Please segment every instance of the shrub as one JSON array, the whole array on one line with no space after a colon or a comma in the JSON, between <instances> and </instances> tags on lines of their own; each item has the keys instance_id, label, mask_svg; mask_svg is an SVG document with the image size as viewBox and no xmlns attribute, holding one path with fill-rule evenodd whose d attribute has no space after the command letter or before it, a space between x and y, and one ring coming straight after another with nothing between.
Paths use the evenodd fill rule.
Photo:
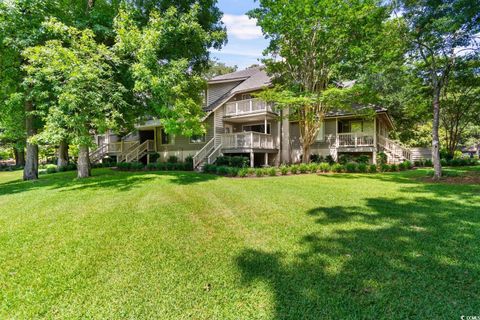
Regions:
<instances>
[{"instance_id":1,"label":"shrub","mask_svg":"<svg viewBox=\"0 0 480 320\"><path fill-rule=\"evenodd\" d=\"M426 159L424 163L425 166L428 167L432 167L433 165L433 163L431 159Z\"/></svg>"},{"instance_id":2,"label":"shrub","mask_svg":"<svg viewBox=\"0 0 480 320\"><path fill-rule=\"evenodd\" d=\"M399 171L405 171L407 168L407 164L406 166L405 162L401 162L398 166Z\"/></svg>"},{"instance_id":3,"label":"shrub","mask_svg":"<svg viewBox=\"0 0 480 320\"><path fill-rule=\"evenodd\" d=\"M308 166L308 171L312 173L316 173L318 169L319 165L320 164L314 163L310 163Z\"/></svg>"},{"instance_id":4,"label":"shrub","mask_svg":"<svg viewBox=\"0 0 480 320\"><path fill-rule=\"evenodd\" d=\"M391 164L390 167L390 171L393 172L399 171L399 166L396 164Z\"/></svg>"},{"instance_id":5,"label":"shrub","mask_svg":"<svg viewBox=\"0 0 480 320\"><path fill-rule=\"evenodd\" d=\"M217 157L217 158L215 162L216 165L221 166L226 166L228 165L230 161L229 158L231 157L224 156L221 156Z\"/></svg>"},{"instance_id":6,"label":"shrub","mask_svg":"<svg viewBox=\"0 0 480 320\"><path fill-rule=\"evenodd\" d=\"M238 172L238 176L241 177L246 177L248 174L248 169L244 168L240 169Z\"/></svg>"},{"instance_id":7,"label":"shrub","mask_svg":"<svg viewBox=\"0 0 480 320\"><path fill-rule=\"evenodd\" d=\"M358 166L357 164L353 162L348 162L350 163L347 163L345 167L346 171L350 173L354 173L357 172Z\"/></svg>"},{"instance_id":8,"label":"shrub","mask_svg":"<svg viewBox=\"0 0 480 320\"><path fill-rule=\"evenodd\" d=\"M332 165L336 162L335 161L331 155L328 155L325 157L325 161L331 165Z\"/></svg>"},{"instance_id":9,"label":"shrub","mask_svg":"<svg viewBox=\"0 0 480 320\"><path fill-rule=\"evenodd\" d=\"M216 173L217 169L217 166L212 164L205 164L203 168L203 171L206 173Z\"/></svg>"},{"instance_id":10,"label":"shrub","mask_svg":"<svg viewBox=\"0 0 480 320\"><path fill-rule=\"evenodd\" d=\"M157 170L158 168L157 163L150 163L148 164L147 164L146 168L149 170Z\"/></svg>"},{"instance_id":11,"label":"shrub","mask_svg":"<svg viewBox=\"0 0 480 320\"><path fill-rule=\"evenodd\" d=\"M178 161L178 157L173 155L172 155L168 157L167 162L170 163L177 163Z\"/></svg>"},{"instance_id":12,"label":"shrub","mask_svg":"<svg viewBox=\"0 0 480 320\"><path fill-rule=\"evenodd\" d=\"M268 171L268 175L271 176L276 176L277 173L276 168L272 167L267 170Z\"/></svg>"},{"instance_id":13,"label":"shrub","mask_svg":"<svg viewBox=\"0 0 480 320\"><path fill-rule=\"evenodd\" d=\"M131 164L131 169L136 170L141 170L145 168L145 165L143 163L139 162L134 162L132 163Z\"/></svg>"},{"instance_id":14,"label":"shrub","mask_svg":"<svg viewBox=\"0 0 480 320\"><path fill-rule=\"evenodd\" d=\"M58 172L63 172L68 171L68 166L66 165L62 166L58 166L57 169Z\"/></svg>"},{"instance_id":15,"label":"shrub","mask_svg":"<svg viewBox=\"0 0 480 320\"><path fill-rule=\"evenodd\" d=\"M369 163L370 159L370 157L366 155L360 155L360 156L356 158L356 162L360 164L360 163L365 164Z\"/></svg>"},{"instance_id":16,"label":"shrub","mask_svg":"<svg viewBox=\"0 0 480 320\"><path fill-rule=\"evenodd\" d=\"M299 169L300 173L307 173L309 168L307 164L303 163L299 165Z\"/></svg>"},{"instance_id":17,"label":"shrub","mask_svg":"<svg viewBox=\"0 0 480 320\"><path fill-rule=\"evenodd\" d=\"M313 154L311 155L310 156L310 161L312 162L319 163L323 161L323 156L322 156L318 154Z\"/></svg>"},{"instance_id":18,"label":"shrub","mask_svg":"<svg viewBox=\"0 0 480 320\"><path fill-rule=\"evenodd\" d=\"M448 166L449 164L449 162L445 159L441 159L440 163L441 163L442 166Z\"/></svg>"},{"instance_id":19,"label":"shrub","mask_svg":"<svg viewBox=\"0 0 480 320\"><path fill-rule=\"evenodd\" d=\"M369 172L372 173L376 173L377 171L377 166L375 164L371 164L368 169Z\"/></svg>"},{"instance_id":20,"label":"shrub","mask_svg":"<svg viewBox=\"0 0 480 320\"><path fill-rule=\"evenodd\" d=\"M379 169L382 172L386 172L390 171L390 166L388 164L384 163L382 164L380 164Z\"/></svg>"},{"instance_id":21,"label":"shrub","mask_svg":"<svg viewBox=\"0 0 480 320\"><path fill-rule=\"evenodd\" d=\"M255 175L258 177L260 177L264 176L265 172L263 168L257 168L255 171Z\"/></svg>"},{"instance_id":22,"label":"shrub","mask_svg":"<svg viewBox=\"0 0 480 320\"><path fill-rule=\"evenodd\" d=\"M364 173L368 172L368 167L366 163L359 163L357 169L358 167L358 172Z\"/></svg>"},{"instance_id":23,"label":"shrub","mask_svg":"<svg viewBox=\"0 0 480 320\"><path fill-rule=\"evenodd\" d=\"M238 175L240 168L234 167L228 167L227 172L228 176L235 177Z\"/></svg>"},{"instance_id":24,"label":"shrub","mask_svg":"<svg viewBox=\"0 0 480 320\"><path fill-rule=\"evenodd\" d=\"M297 173L299 169L298 165L292 165L290 168L290 172L293 174L297 174Z\"/></svg>"},{"instance_id":25,"label":"shrub","mask_svg":"<svg viewBox=\"0 0 480 320\"><path fill-rule=\"evenodd\" d=\"M287 175L289 171L289 170L288 166L284 165L283 165L281 166L280 167L280 171L282 175Z\"/></svg>"},{"instance_id":26,"label":"shrub","mask_svg":"<svg viewBox=\"0 0 480 320\"><path fill-rule=\"evenodd\" d=\"M117 164L117 168L121 170L129 170L131 167L131 163L126 162L122 162Z\"/></svg>"},{"instance_id":27,"label":"shrub","mask_svg":"<svg viewBox=\"0 0 480 320\"><path fill-rule=\"evenodd\" d=\"M406 168L408 169L412 169L413 167L413 165L411 161L407 160L404 162L406 164Z\"/></svg>"},{"instance_id":28,"label":"shrub","mask_svg":"<svg viewBox=\"0 0 480 320\"><path fill-rule=\"evenodd\" d=\"M386 154L387 153L381 152L377 154L377 163L381 165L387 163L388 158Z\"/></svg>"},{"instance_id":29,"label":"shrub","mask_svg":"<svg viewBox=\"0 0 480 320\"><path fill-rule=\"evenodd\" d=\"M247 167L247 171L249 175L251 175L255 174L255 168L253 168L249 167L248 169Z\"/></svg>"},{"instance_id":30,"label":"shrub","mask_svg":"<svg viewBox=\"0 0 480 320\"><path fill-rule=\"evenodd\" d=\"M217 166L216 169L216 173L219 175L227 175L229 172L229 167L225 166Z\"/></svg>"},{"instance_id":31,"label":"shrub","mask_svg":"<svg viewBox=\"0 0 480 320\"><path fill-rule=\"evenodd\" d=\"M423 167L424 165L423 161L421 160L416 160L414 163L416 167Z\"/></svg>"},{"instance_id":32,"label":"shrub","mask_svg":"<svg viewBox=\"0 0 480 320\"><path fill-rule=\"evenodd\" d=\"M347 154L343 154L339 156L338 161L339 163L343 165L347 164L347 163L352 161L352 156Z\"/></svg>"},{"instance_id":33,"label":"shrub","mask_svg":"<svg viewBox=\"0 0 480 320\"><path fill-rule=\"evenodd\" d=\"M328 163L324 162L322 163L320 163L318 168L321 172L326 173L330 171L330 165Z\"/></svg>"},{"instance_id":34,"label":"shrub","mask_svg":"<svg viewBox=\"0 0 480 320\"><path fill-rule=\"evenodd\" d=\"M227 164L230 166L239 168L243 168L247 166L249 161L250 160L246 157L240 156L235 156L230 158L230 162Z\"/></svg>"},{"instance_id":35,"label":"shrub","mask_svg":"<svg viewBox=\"0 0 480 320\"><path fill-rule=\"evenodd\" d=\"M342 165L338 163L335 164L331 166L331 170L334 172L339 173L343 172L345 169L346 168Z\"/></svg>"},{"instance_id":36,"label":"shrub","mask_svg":"<svg viewBox=\"0 0 480 320\"><path fill-rule=\"evenodd\" d=\"M57 166L53 164L50 164L46 165L46 172L47 174L56 173L57 171Z\"/></svg>"},{"instance_id":37,"label":"shrub","mask_svg":"<svg viewBox=\"0 0 480 320\"><path fill-rule=\"evenodd\" d=\"M193 156L190 155L185 158L185 170L189 171L193 171Z\"/></svg>"}]
</instances>

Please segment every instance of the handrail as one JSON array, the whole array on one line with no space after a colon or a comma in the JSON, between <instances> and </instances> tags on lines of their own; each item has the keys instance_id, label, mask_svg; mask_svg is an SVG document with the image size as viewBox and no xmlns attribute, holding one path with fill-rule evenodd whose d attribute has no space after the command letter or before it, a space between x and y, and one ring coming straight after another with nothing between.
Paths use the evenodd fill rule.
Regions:
<instances>
[{"instance_id":1,"label":"handrail","mask_svg":"<svg viewBox=\"0 0 480 320\"><path fill-rule=\"evenodd\" d=\"M240 115L257 112L266 111L272 111L272 108L270 104L264 101L256 98L234 101L226 103L226 110L225 115Z\"/></svg>"},{"instance_id":2,"label":"handrail","mask_svg":"<svg viewBox=\"0 0 480 320\"><path fill-rule=\"evenodd\" d=\"M349 133L338 133L337 139L336 143L338 147L349 147L370 146L374 146L374 132L369 133L357 132L351 132Z\"/></svg>"},{"instance_id":3,"label":"handrail","mask_svg":"<svg viewBox=\"0 0 480 320\"><path fill-rule=\"evenodd\" d=\"M126 159L127 154L133 150L135 148L139 146L140 142L138 141L134 141L128 146L127 146L126 150L122 151L122 152L117 158L117 162L121 162Z\"/></svg>"},{"instance_id":4,"label":"handrail","mask_svg":"<svg viewBox=\"0 0 480 320\"><path fill-rule=\"evenodd\" d=\"M102 145L90 154L90 158L92 162L95 162L101 159L105 154L106 153L105 150L107 147L107 145L106 144L102 144Z\"/></svg>"},{"instance_id":5,"label":"handrail","mask_svg":"<svg viewBox=\"0 0 480 320\"><path fill-rule=\"evenodd\" d=\"M141 156L145 152L146 152L150 151L149 147L152 140L146 140L141 144L127 154L126 154L125 158L126 162L131 162L131 160L135 159L138 161Z\"/></svg>"},{"instance_id":6,"label":"handrail","mask_svg":"<svg viewBox=\"0 0 480 320\"><path fill-rule=\"evenodd\" d=\"M411 151L400 143L396 141L394 141L386 137L380 135L378 140L380 145L395 156L402 159L411 160Z\"/></svg>"},{"instance_id":7,"label":"handrail","mask_svg":"<svg viewBox=\"0 0 480 320\"><path fill-rule=\"evenodd\" d=\"M207 159L207 163L210 164L212 164L214 162L220 153L221 147L222 149L222 144L219 144L211 153L208 157ZM215 160L212 161L212 158L215 158Z\"/></svg>"},{"instance_id":8,"label":"handrail","mask_svg":"<svg viewBox=\"0 0 480 320\"><path fill-rule=\"evenodd\" d=\"M213 148L214 148L215 138L212 138L210 141L193 156L193 165L195 169L205 158L206 158L209 151Z\"/></svg>"},{"instance_id":9,"label":"handrail","mask_svg":"<svg viewBox=\"0 0 480 320\"><path fill-rule=\"evenodd\" d=\"M247 148L270 149L275 149L275 142L272 135L253 131L249 131L247 132L243 132L223 134L222 136L222 144L224 148Z\"/></svg>"}]
</instances>

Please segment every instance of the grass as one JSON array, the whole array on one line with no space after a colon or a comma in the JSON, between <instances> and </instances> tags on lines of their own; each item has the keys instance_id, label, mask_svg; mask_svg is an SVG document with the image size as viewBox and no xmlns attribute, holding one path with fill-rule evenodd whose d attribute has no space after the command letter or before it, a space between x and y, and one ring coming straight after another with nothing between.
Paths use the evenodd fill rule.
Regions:
<instances>
[{"instance_id":1,"label":"grass","mask_svg":"<svg viewBox=\"0 0 480 320\"><path fill-rule=\"evenodd\" d=\"M462 315L478 315L480 308L480 185L425 184L420 178L428 175L427 170L371 175L312 175L234 179L191 173L134 173L96 169L92 178L78 182L73 171L43 176L38 182L20 182L21 172L0 172L0 318L65 318L246 319L275 319L458 318Z\"/></svg>"}]
</instances>

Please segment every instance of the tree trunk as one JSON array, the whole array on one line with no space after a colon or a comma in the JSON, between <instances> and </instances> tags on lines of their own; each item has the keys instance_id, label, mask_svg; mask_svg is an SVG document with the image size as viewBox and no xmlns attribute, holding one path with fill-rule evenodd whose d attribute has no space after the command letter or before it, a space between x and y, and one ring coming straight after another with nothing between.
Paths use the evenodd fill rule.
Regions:
<instances>
[{"instance_id":1,"label":"tree trunk","mask_svg":"<svg viewBox=\"0 0 480 320\"><path fill-rule=\"evenodd\" d=\"M80 145L79 147L79 151L77 167L77 177L80 178L86 178L91 176L91 171L89 155L89 147L86 145Z\"/></svg>"},{"instance_id":2,"label":"tree trunk","mask_svg":"<svg viewBox=\"0 0 480 320\"><path fill-rule=\"evenodd\" d=\"M24 148L13 147L15 159L15 165L18 166L25 166L25 152Z\"/></svg>"},{"instance_id":3,"label":"tree trunk","mask_svg":"<svg viewBox=\"0 0 480 320\"><path fill-rule=\"evenodd\" d=\"M37 132L34 121L34 117L31 113L33 110L33 103L30 101L26 101L25 105L26 117L26 130L27 134L26 155L23 177L24 180L38 180L38 145L30 143L28 139L36 134Z\"/></svg>"},{"instance_id":4,"label":"tree trunk","mask_svg":"<svg viewBox=\"0 0 480 320\"><path fill-rule=\"evenodd\" d=\"M58 154L57 165L58 167L62 167L68 165L69 157L69 147L67 142L63 140L62 142L61 140L58 150Z\"/></svg>"},{"instance_id":5,"label":"tree trunk","mask_svg":"<svg viewBox=\"0 0 480 320\"><path fill-rule=\"evenodd\" d=\"M432 139L432 157L434 168L434 174L433 178L436 182L441 178L442 172L441 164L440 159L440 147L439 134L440 112L440 89L436 87L434 91L433 108L433 116Z\"/></svg>"},{"instance_id":6,"label":"tree trunk","mask_svg":"<svg viewBox=\"0 0 480 320\"><path fill-rule=\"evenodd\" d=\"M303 154L302 159L302 163L309 163L310 161L310 145L304 143L303 145L302 143Z\"/></svg>"}]
</instances>

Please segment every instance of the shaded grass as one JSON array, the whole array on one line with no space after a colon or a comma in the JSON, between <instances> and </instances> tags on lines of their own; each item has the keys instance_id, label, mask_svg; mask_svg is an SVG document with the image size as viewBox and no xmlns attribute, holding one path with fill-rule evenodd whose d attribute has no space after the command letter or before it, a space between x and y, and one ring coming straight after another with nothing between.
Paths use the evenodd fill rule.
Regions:
<instances>
[{"instance_id":1,"label":"shaded grass","mask_svg":"<svg viewBox=\"0 0 480 320\"><path fill-rule=\"evenodd\" d=\"M480 186L423 183L417 179L427 175L427 170L373 175L309 175L253 179L231 179L202 174L165 172L131 173L100 169L94 171L94 178L80 181L74 179L74 173L61 173L45 176L35 183L17 181L22 173L0 173L0 318L64 318L263 319L450 318L478 314L480 304Z\"/></svg>"}]
</instances>

